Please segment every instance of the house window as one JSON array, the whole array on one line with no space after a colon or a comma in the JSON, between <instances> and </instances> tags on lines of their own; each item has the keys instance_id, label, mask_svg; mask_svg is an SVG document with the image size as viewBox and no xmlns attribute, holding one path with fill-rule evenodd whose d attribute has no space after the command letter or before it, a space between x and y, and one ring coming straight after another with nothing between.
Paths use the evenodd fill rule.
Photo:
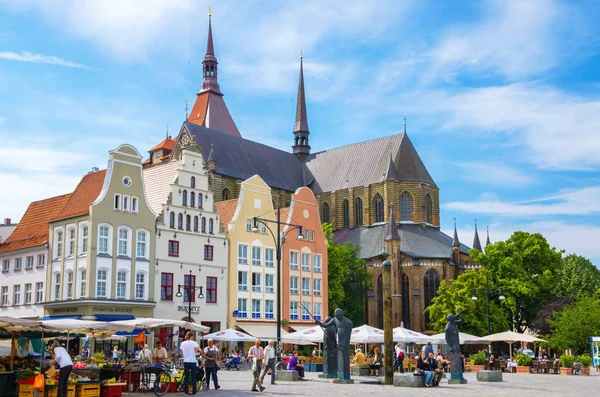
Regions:
<instances>
[{"instance_id":1,"label":"house window","mask_svg":"<svg viewBox=\"0 0 600 397\"><path fill-rule=\"evenodd\" d=\"M145 273L141 272L136 273L135 286L135 299L140 300L146 299L145 298Z\"/></svg>"},{"instance_id":2,"label":"house window","mask_svg":"<svg viewBox=\"0 0 600 397\"><path fill-rule=\"evenodd\" d=\"M61 275L58 273L56 273L54 277L54 300L60 300L60 296L61 280Z\"/></svg>"},{"instance_id":3,"label":"house window","mask_svg":"<svg viewBox=\"0 0 600 397\"><path fill-rule=\"evenodd\" d=\"M169 301L173 301L173 273L166 273L162 272L161 275L161 300Z\"/></svg>"},{"instance_id":4,"label":"house window","mask_svg":"<svg viewBox=\"0 0 600 397\"><path fill-rule=\"evenodd\" d=\"M98 248L98 252L107 254L108 252L109 231L109 227L107 226L101 226L99 227Z\"/></svg>"},{"instance_id":5,"label":"house window","mask_svg":"<svg viewBox=\"0 0 600 397\"><path fill-rule=\"evenodd\" d=\"M321 303L314 303L313 308L313 315L316 321L317 320L321 320Z\"/></svg>"},{"instance_id":6,"label":"house window","mask_svg":"<svg viewBox=\"0 0 600 397\"><path fill-rule=\"evenodd\" d=\"M265 318L269 319L273 319L274 317L274 301L272 300L265 300Z\"/></svg>"},{"instance_id":7,"label":"house window","mask_svg":"<svg viewBox=\"0 0 600 397\"><path fill-rule=\"evenodd\" d=\"M98 270L97 275L97 282L96 293L97 297L102 298L106 298L107 296L107 271L105 270Z\"/></svg>"},{"instance_id":8,"label":"house window","mask_svg":"<svg viewBox=\"0 0 600 397\"><path fill-rule=\"evenodd\" d=\"M8 272L10 268L10 260L8 259L4 260L3 261L3 272Z\"/></svg>"},{"instance_id":9,"label":"house window","mask_svg":"<svg viewBox=\"0 0 600 397\"><path fill-rule=\"evenodd\" d=\"M37 258L38 260L37 267L43 267L45 264L45 254L39 254Z\"/></svg>"},{"instance_id":10,"label":"house window","mask_svg":"<svg viewBox=\"0 0 600 397\"><path fill-rule=\"evenodd\" d=\"M302 320L310 320L310 315L308 307L310 306L310 302L308 302L304 301L303 303L302 301Z\"/></svg>"},{"instance_id":11,"label":"house window","mask_svg":"<svg viewBox=\"0 0 600 397\"><path fill-rule=\"evenodd\" d=\"M290 251L290 269L293 270L298 270L298 252Z\"/></svg>"},{"instance_id":12,"label":"house window","mask_svg":"<svg viewBox=\"0 0 600 397\"><path fill-rule=\"evenodd\" d=\"M214 246L210 245L204 245L204 259L207 261L211 261L213 260Z\"/></svg>"},{"instance_id":13,"label":"house window","mask_svg":"<svg viewBox=\"0 0 600 397\"><path fill-rule=\"evenodd\" d=\"M238 274L238 290L242 291L246 291L248 289L247 286L247 275L248 273L243 271L239 271Z\"/></svg>"},{"instance_id":14,"label":"house window","mask_svg":"<svg viewBox=\"0 0 600 397\"><path fill-rule=\"evenodd\" d=\"M1 299L2 306L7 306L8 304L8 286L3 286L1 289Z\"/></svg>"},{"instance_id":15,"label":"house window","mask_svg":"<svg viewBox=\"0 0 600 397\"><path fill-rule=\"evenodd\" d=\"M247 231L251 232L253 227L253 221L251 219L247 219L246 224L246 231Z\"/></svg>"},{"instance_id":16,"label":"house window","mask_svg":"<svg viewBox=\"0 0 600 397\"><path fill-rule=\"evenodd\" d=\"M179 241L170 240L168 243L168 256L173 257L179 257Z\"/></svg>"},{"instance_id":17,"label":"house window","mask_svg":"<svg viewBox=\"0 0 600 397\"><path fill-rule=\"evenodd\" d=\"M170 218L170 223L169 221L170 228L175 228L175 213L173 212L171 212L169 216Z\"/></svg>"},{"instance_id":18,"label":"house window","mask_svg":"<svg viewBox=\"0 0 600 397\"><path fill-rule=\"evenodd\" d=\"M321 216L322 223L329 223L330 221L329 204L327 203L323 203L322 207L322 211Z\"/></svg>"},{"instance_id":19,"label":"house window","mask_svg":"<svg viewBox=\"0 0 600 397\"><path fill-rule=\"evenodd\" d=\"M361 198L356 198L355 203L355 226L362 226L363 222L363 206Z\"/></svg>"},{"instance_id":20,"label":"house window","mask_svg":"<svg viewBox=\"0 0 600 397\"><path fill-rule=\"evenodd\" d=\"M20 305L20 298L21 290L20 285L14 285L13 288L13 305Z\"/></svg>"},{"instance_id":21,"label":"house window","mask_svg":"<svg viewBox=\"0 0 600 397\"><path fill-rule=\"evenodd\" d=\"M178 216L178 229L183 230L183 214L179 213Z\"/></svg>"},{"instance_id":22,"label":"house window","mask_svg":"<svg viewBox=\"0 0 600 397\"><path fill-rule=\"evenodd\" d=\"M136 197L132 197L131 200L131 212L134 213L138 213L138 198Z\"/></svg>"},{"instance_id":23,"label":"house window","mask_svg":"<svg viewBox=\"0 0 600 397\"><path fill-rule=\"evenodd\" d=\"M16 271L18 271L22 269L22 258L15 258L15 262L14 269Z\"/></svg>"},{"instance_id":24,"label":"house window","mask_svg":"<svg viewBox=\"0 0 600 397\"><path fill-rule=\"evenodd\" d=\"M310 295L310 278L303 277L302 280L302 295L306 296Z\"/></svg>"},{"instance_id":25,"label":"house window","mask_svg":"<svg viewBox=\"0 0 600 397\"><path fill-rule=\"evenodd\" d=\"M272 274L265 274L265 292L268 293L273 293L274 291L274 275Z\"/></svg>"},{"instance_id":26,"label":"house window","mask_svg":"<svg viewBox=\"0 0 600 397\"><path fill-rule=\"evenodd\" d=\"M73 272L69 270L66 274L66 298L68 299L72 299L73 297Z\"/></svg>"},{"instance_id":27,"label":"house window","mask_svg":"<svg viewBox=\"0 0 600 397\"><path fill-rule=\"evenodd\" d=\"M200 193L198 193L198 208L202 209L203 207L203 195Z\"/></svg>"},{"instance_id":28,"label":"house window","mask_svg":"<svg viewBox=\"0 0 600 397\"><path fill-rule=\"evenodd\" d=\"M290 294L298 295L298 277L293 276L291 277L290 278Z\"/></svg>"},{"instance_id":29,"label":"house window","mask_svg":"<svg viewBox=\"0 0 600 397\"><path fill-rule=\"evenodd\" d=\"M56 258L60 258L62 257L63 249L63 233L62 231L58 231L56 235L57 244L56 245Z\"/></svg>"},{"instance_id":30,"label":"house window","mask_svg":"<svg viewBox=\"0 0 600 397\"><path fill-rule=\"evenodd\" d=\"M123 211L129 212L129 196L123 196Z\"/></svg>"},{"instance_id":31,"label":"house window","mask_svg":"<svg viewBox=\"0 0 600 397\"><path fill-rule=\"evenodd\" d=\"M261 224L261 230L262 234L266 234L267 232L267 226L265 224Z\"/></svg>"},{"instance_id":32,"label":"house window","mask_svg":"<svg viewBox=\"0 0 600 397\"><path fill-rule=\"evenodd\" d=\"M344 200L342 204L342 212L343 228L348 228L350 224L349 223L349 202L348 200Z\"/></svg>"},{"instance_id":33,"label":"house window","mask_svg":"<svg viewBox=\"0 0 600 397\"><path fill-rule=\"evenodd\" d=\"M248 264L248 247L247 245L239 244L238 247L238 264Z\"/></svg>"},{"instance_id":34,"label":"house window","mask_svg":"<svg viewBox=\"0 0 600 397\"><path fill-rule=\"evenodd\" d=\"M88 228L87 226L83 226L81 229L82 243L82 247L81 252L82 254L86 254L88 250Z\"/></svg>"},{"instance_id":35,"label":"house window","mask_svg":"<svg viewBox=\"0 0 600 397\"><path fill-rule=\"evenodd\" d=\"M191 188L195 188L196 186L196 180L194 176L191 176L190 181L190 186Z\"/></svg>"},{"instance_id":36,"label":"house window","mask_svg":"<svg viewBox=\"0 0 600 397\"><path fill-rule=\"evenodd\" d=\"M43 283L41 282L37 282L36 285L36 303L40 303L43 302L44 298L43 287Z\"/></svg>"},{"instance_id":37,"label":"house window","mask_svg":"<svg viewBox=\"0 0 600 397\"><path fill-rule=\"evenodd\" d=\"M211 217L209 220L209 233L212 234L214 233L214 221Z\"/></svg>"},{"instance_id":38,"label":"house window","mask_svg":"<svg viewBox=\"0 0 600 397\"><path fill-rule=\"evenodd\" d=\"M261 290L261 273L252 273L252 291L260 292Z\"/></svg>"},{"instance_id":39,"label":"house window","mask_svg":"<svg viewBox=\"0 0 600 397\"><path fill-rule=\"evenodd\" d=\"M194 232L198 232L199 231L198 224L198 216L194 216L193 224L193 228Z\"/></svg>"},{"instance_id":40,"label":"house window","mask_svg":"<svg viewBox=\"0 0 600 397\"><path fill-rule=\"evenodd\" d=\"M190 207L195 207L195 194L196 193L192 192L190 194Z\"/></svg>"},{"instance_id":41,"label":"house window","mask_svg":"<svg viewBox=\"0 0 600 397\"><path fill-rule=\"evenodd\" d=\"M224 188L222 192L222 199L223 201L231 199L230 198L230 192L228 188Z\"/></svg>"},{"instance_id":42,"label":"house window","mask_svg":"<svg viewBox=\"0 0 600 397\"><path fill-rule=\"evenodd\" d=\"M257 299L252 299L252 318L261 318L261 300Z\"/></svg>"},{"instance_id":43,"label":"house window","mask_svg":"<svg viewBox=\"0 0 600 397\"><path fill-rule=\"evenodd\" d=\"M440 284L440 278L438 273L434 270L430 270L425 273L423 281L424 281L424 310L431 305L432 301L436 294ZM429 322L429 313L427 310L425 313L425 320L426 326Z\"/></svg>"},{"instance_id":44,"label":"house window","mask_svg":"<svg viewBox=\"0 0 600 397\"><path fill-rule=\"evenodd\" d=\"M182 206L187 206L187 191L185 190L183 190L182 197Z\"/></svg>"},{"instance_id":45,"label":"house window","mask_svg":"<svg viewBox=\"0 0 600 397\"><path fill-rule=\"evenodd\" d=\"M32 256L27 256L26 259L26 269L30 269L33 268L34 257Z\"/></svg>"},{"instance_id":46,"label":"house window","mask_svg":"<svg viewBox=\"0 0 600 397\"><path fill-rule=\"evenodd\" d=\"M291 301L290 304L290 319L293 320L297 320L298 318L298 302L294 301Z\"/></svg>"},{"instance_id":47,"label":"house window","mask_svg":"<svg viewBox=\"0 0 600 397\"><path fill-rule=\"evenodd\" d=\"M374 203L374 207L375 223L382 222L384 222L384 201L382 197L378 194L375 196Z\"/></svg>"},{"instance_id":48,"label":"house window","mask_svg":"<svg viewBox=\"0 0 600 397\"><path fill-rule=\"evenodd\" d=\"M308 253L302 253L302 271L310 271L310 254Z\"/></svg>"},{"instance_id":49,"label":"house window","mask_svg":"<svg viewBox=\"0 0 600 397\"><path fill-rule=\"evenodd\" d=\"M116 294L116 298L119 299L125 299L126 297L127 277L127 273L124 271L119 271L117 274Z\"/></svg>"},{"instance_id":50,"label":"house window","mask_svg":"<svg viewBox=\"0 0 600 397\"><path fill-rule=\"evenodd\" d=\"M409 193L408 192L404 192L401 196L400 201L400 221L411 221L413 220L412 213L412 199Z\"/></svg>"},{"instance_id":51,"label":"house window","mask_svg":"<svg viewBox=\"0 0 600 397\"><path fill-rule=\"evenodd\" d=\"M70 228L67 232L68 234L68 247L67 256L72 256L74 255L75 247L75 232L74 228Z\"/></svg>"},{"instance_id":52,"label":"house window","mask_svg":"<svg viewBox=\"0 0 600 397\"><path fill-rule=\"evenodd\" d=\"M201 222L201 231L202 233L206 233L206 218L204 217L202 217Z\"/></svg>"},{"instance_id":53,"label":"house window","mask_svg":"<svg viewBox=\"0 0 600 397\"><path fill-rule=\"evenodd\" d=\"M195 302L195 298L196 276L194 275L184 275L184 302Z\"/></svg>"},{"instance_id":54,"label":"house window","mask_svg":"<svg viewBox=\"0 0 600 397\"><path fill-rule=\"evenodd\" d=\"M80 298L84 298L86 295L86 281L87 271L85 270L81 270L80 277Z\"/></svg>"},{"instance_id":55,"label":"house window","mask_svg":"<svg viewBox=\"0 0 600 397\"><path fill-rule=\"evenodd\" d=\"M257 247L253 246L252 249L252 265L259 266L261 266L261 247Z\"/></svg>"},{"instance_id":56,"label":"house window","mask_svg":"<svg viewBox=\"0 0 600 397\"><path fill-rule=\"evenodd\" d=\"M119 211L121 208L121 204L120 199L121 201L121 195L119 194L115 194L114 199L114 210L115 210Z\"/></svg>"},{"instance_id":57,"label":"house window","mask_svg":"<svg viewBox=\"0 0 600 397\"><path fill-rule=\"evenodd\" d=\"M123 256L128 256L128 239L129 235L127 229L119 229L118 234L118 255Z\"/></svg>"},{"instance_id":58,"label":"house window","mask_svg":"<svg viewBox=\"0 0 600 397\"><path fill-rule=\"evenodd\" d=\"M313 255L313 271L316 272L321 272L321 255Z\"/></svg>"},{"instance_id":59,"label":"house window","mask_svg":"<svg viewBox=\"0 0 600 397\"><path fill-rule=\"evenodd\" d=\"M427 194L425 198L425 206L424 210L425 214L425 222L427 223L431 223L432 207L432 203L431 198L429 194Z\"/></svg>"},{"instance_id":60,"label":"house window","mask_svg":"<svg viewBox=\"0 0 600 397\"><path fill-rule=\"evenodd\" d=\"M191 230L191 217L190 215L186 215L186 230L189 231Z\"/></svg>"},{"instance_id":61,"label":"house window","mask_svg":"<svg viewBox=\"0 0 600 397\"><path fill-rule=\"evenodd\" d=\"M147 233L143 231L138 231L137 234L137 243L136 256L139 258L143 258L148 259L147 250Z\"/></svg>"},{"instance_id":62,"label":"house window","mask_svg":"<svg viewBox=\"0 0 600 397\"><path fill-rule=\"evenodd\" d=\"M206 302L209 303L217 303L217 277L212 277L208 276L207 278L206 285Z\"/></svg>"},{"instance_id":63,"label":"house window","mask_svg":"<svg viewBox=\"0 0 600 397\"><path fill-rule=\"evenodd\" d=\"M25 283L25 299L24 303L27 304L31 304L32 302L32 285L31 283L27 283L26 285Z\"/></svg>"},{"instance_id":64,"label":"house window","mask_svg":"<svg viewBox=\"0 0 600 397\"><path fill-rule=\"evenodd\" d=\"M316 296L321 296L321 279L313 279L313 295Z\"/></svg>"},{"instance_id":65,"label":"house window","mask_svg":"<svg viewBox=\"0 0 600 397\"><path fill-rule=\"evenodd\" d=\"M310 242L314 242L315 234L315 232L314 231L310 231Z\"/></svg>"},{"instance_id":66,"label":"house window","mask_svg":"<svg viewBox=\"0 0 600 397\"><path fill-rule=\"evenodd\" d=\"M244 318L248 317L247 316L247 299L239 298L238 299L238 313L237 317Z\"/></svg>"},{"instance_id":67,"label":"house window","mask_svg":"<svg viewBox=\"0 0 600 397\"><path fill-rule=\"evenodd\" d=\"M266 248L265 251L265 266L268 267L274 267L274 249L270 248Z\"/></svg>"}]
</instances>

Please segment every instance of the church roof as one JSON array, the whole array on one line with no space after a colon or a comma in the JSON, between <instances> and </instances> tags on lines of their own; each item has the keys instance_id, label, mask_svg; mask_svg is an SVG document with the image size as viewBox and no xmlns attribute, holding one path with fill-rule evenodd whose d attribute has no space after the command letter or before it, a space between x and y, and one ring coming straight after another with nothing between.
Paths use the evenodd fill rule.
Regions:
<instances>
[{"instance_id":1,"label":"church roof","mask_svg":"<svg viewBox=\"0 0 600 397\"><path fill-rule=\"evenodd\" d=\"M241 136L229 111L222 96L211 91L203 91L198 94L196 101L188 117L188 121L192 123L221 131L237 136Z\"/></svg>"},{"instance_id":2,"label":"church roof","mask_svg":"<svg viewBox=\"0 0 600 397\"><path fill-rule=\"evenodd\" d=\"M158 144L149 150L148 152L152 152L161 149L169 151L169 152L173 150L175 143L176 139L169 136L166 138Z\"/></svg>"},{"instance_id":3,"label":"church roof","mask_svg":"<svg viewBox=\"0 0 600 397\"><path fill-rule=\"evenodd\" d=\"M144 186L147 199L149 205L156 214L160 214L162 211L162 205L166 203L169 195L171 192L171 186L175 181L181 162L177 160L172 161L167 163L159 164L153 167L144 169L143 172Z\"/></svg>"},{"instance_id":4,"label":"church roof","mask_svg":"<svg viewBox=\"0 0 600 397\"><path fill-rule=\"evenodd\" d=\"M217 157L215 173L243 180L247 179L257 174L271 187L294 192L299 187L304 186L302 165L295 155L275 148L234 135L191 123L185 121L184 126L191 135L195 137L195 142L199 145L203 153L209 153L213 147Z\"/></svg>"},{"instance_id":5,"label":"church roof","mask_svg":"<svg viewBox=\"0 0 600 397\"><path fill-rule=\"evenodd\" d=\"M392 155L398 180L423 182L436 185L430 175L407 135L403 133L357 143L311 154L305 163L307 173L305 177L314 193L331 192L343 189L360 186L366 186L386 179L390 167L389 155Z\"/></svg>"},{"instance_id":6,"label":"church roof","mask_svg":"<svg viewBox=\"0 0 600 397\"><path fill-rule=\"evenodd\" d=\"M398 228L400 239L400 251L404 254L412 258L419 259L424 258L439 259L448 259L452 257L452 238L433 226L424 226L414 223L399 223ZM345 229L339 230L334 233L334 243L342 244L347 242L360 245L359 256L364 259L367 259L379 256L385 251L385 241L388 231L388 224L381 224L376 226L367 226L350 229ZM466 255L469 251L469 247L461 243L460 251Z\"/></svg>"}]
</instances>

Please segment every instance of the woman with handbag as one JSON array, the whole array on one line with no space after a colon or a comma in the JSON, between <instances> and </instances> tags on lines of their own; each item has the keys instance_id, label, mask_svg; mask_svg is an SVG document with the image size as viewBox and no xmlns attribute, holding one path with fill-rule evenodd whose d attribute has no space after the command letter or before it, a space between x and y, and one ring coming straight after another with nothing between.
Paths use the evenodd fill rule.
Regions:
<instances>
[{"instance_id":1,"label":"woman with handbag","mask_svg":"<svg viewBox=\"0 0 600 397\"><path fill-rule=\"evenodd\" d=\"M421 372L424 377L424 387L433 387L433 381L434 373L429 370L429 362L426 356L424 351L422 351L419 356L417 360L417 371Z\"/></svg>"}]
</instances>

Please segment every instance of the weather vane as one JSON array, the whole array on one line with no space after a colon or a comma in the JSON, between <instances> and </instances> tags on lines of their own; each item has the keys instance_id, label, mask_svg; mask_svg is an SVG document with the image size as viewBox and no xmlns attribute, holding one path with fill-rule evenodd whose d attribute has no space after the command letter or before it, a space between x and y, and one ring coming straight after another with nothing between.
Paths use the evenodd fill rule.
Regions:
<instances>
[{"instance_id":1,"label":"weather vane","mask_svg":"<svg viewBox=\"0 0 600 397\"><path fill-rule=\"evenodd\" d=\"M187 121L188 115L188 100L186 99L184 101L186 106L185 107L186 119Z\"/></svg>"},{"instance_id":2,"label":"weather vane","mask_svg":"<svg viewBox=\"0 0 600 397\"><path fill-rule=\"evenodd\" d=\"M208 6L208 16L211 17L212 15L212 13L211 6Z\"/></svg>"}]
</instances>

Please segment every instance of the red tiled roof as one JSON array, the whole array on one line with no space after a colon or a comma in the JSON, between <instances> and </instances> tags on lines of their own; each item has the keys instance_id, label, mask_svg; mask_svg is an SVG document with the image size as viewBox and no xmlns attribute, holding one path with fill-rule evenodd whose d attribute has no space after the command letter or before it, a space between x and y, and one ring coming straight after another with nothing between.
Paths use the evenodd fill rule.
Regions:
<instances>
[{"instance_id":1,"label":"red tiled roof","mask_svg":"<svg viewBox=\"0 0 600 397\"><path fill-rule=\"evenodd\" d=\"M0 245L0 252L5 252L25 248L38 246L47 243L48 239L48 222L60 212L68 201L72 194L63 195L31 203L15 229L6 241Z\"/></svg>"},{"instance_id":2,"label":"red tiled roof","mask_svg":"<svg viewBox=\"0 0 600 397\"><path fill-rule=\"evenodd\" d=\"M237 207L238 199L233 199L229 200L223 201L216 203L216 210L219 215L219 219L222 225L226 228L233 217L235 213Z\"/></svg>"},{"instance_id":3,"label":"red tiled roof","mask_svg":"<svg viewBox=\"0 0 600 397\"><path fill-rule=\"evenodd\" d=\"M174 138L167 137L157 145L147 152L151 152L162 149L164 150L168 150L169 152L173 150L176 139Z\"/></svg>"},{"instance_id":4,"label":"red tiled roof","mask_svg":"<svg viewBox=\"0 0 600 397\"><path fill-rule=\"evenodd\" d=\"M208 107L210 93L211 92L207 91L198 95L194 105L188 117L188 122L203 126L205 126L205 123Z\"/></svg>"},{"instance_id":5,"label":"red tiled roof","mask_svg":"<svg viewBox=\"0 0 600 397\"><path fill-rule=\"evenodd\" d=\"M60 213L54 217L50 219L51 221L63 219L86 214L89 212L89 205L96 200L102 189L106 173L106 170L90 173L84 176L69 199Z\"/></svg>"}]
</instances>

